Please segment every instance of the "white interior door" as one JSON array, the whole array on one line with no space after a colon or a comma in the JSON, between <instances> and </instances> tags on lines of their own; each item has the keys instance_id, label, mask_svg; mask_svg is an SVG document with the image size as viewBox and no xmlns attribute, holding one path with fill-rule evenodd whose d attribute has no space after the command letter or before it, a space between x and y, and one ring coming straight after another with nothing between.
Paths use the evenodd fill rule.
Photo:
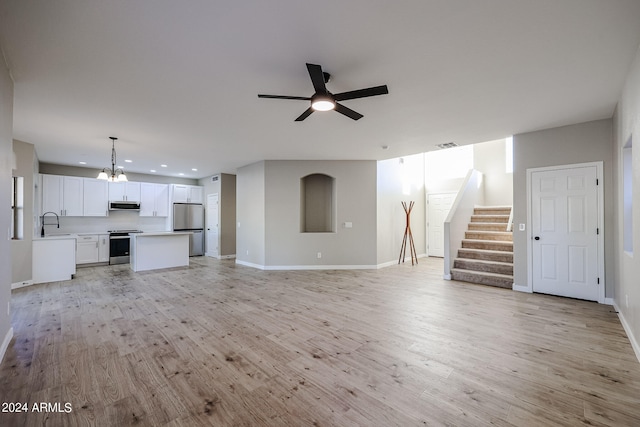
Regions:
<instances>
[{"instance_id":1,"label":"white interior door","mask_svg":"<svg viewBox=\"0 0 640 427\"><path fill-rule=\"evenodd\" d=\"M455 199L457 193L444 193L440 194L428 194L428 222L427 226L428 232L428 256L440 257L444 257L444 222L447 217Z\"/></svg>"},{"instance_id":2,"label":"white interior door","mask_svg":"<svg viewBox=\"0 0 640 427\"><path fill-rule=\"evenodd\" d=\"M598 203L597 170L596 166L586 166L573 168L539 171L531 173L532 265L532 290L537 292L595 301L599 300L598 218L599 212Z\"/></svg>"},{"instance_id":3,"label":"white interior door","mask_svg":"<svg viewBox=\"0 0 640 427\"><path fill-rule=\"evenodd\" d=\"M206 211L207 219L207 230L206 234L207 244L207 248L206 255L212 257L219 257L219 238L218 240L219 232L219 193L207 194L207 207Z\"/></svg>"}]
</instances>

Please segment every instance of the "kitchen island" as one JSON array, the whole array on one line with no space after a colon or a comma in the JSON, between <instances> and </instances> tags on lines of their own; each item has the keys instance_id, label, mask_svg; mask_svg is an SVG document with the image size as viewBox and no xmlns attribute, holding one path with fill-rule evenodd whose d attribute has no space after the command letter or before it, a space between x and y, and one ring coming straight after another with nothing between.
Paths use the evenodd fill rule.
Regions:
<instances>
[{"instance_id":1,"label":"kitchen island","mask_svg":"<svg viewBox=\"0 0 640 427\"><path fill-rule=\"evenodd\" d=\"M132 270L136 272L166 268L185 266L189 266L189 238L190 232L146 232L142 233L130 233L130 265Z\"/></svg>"}]
</instances>

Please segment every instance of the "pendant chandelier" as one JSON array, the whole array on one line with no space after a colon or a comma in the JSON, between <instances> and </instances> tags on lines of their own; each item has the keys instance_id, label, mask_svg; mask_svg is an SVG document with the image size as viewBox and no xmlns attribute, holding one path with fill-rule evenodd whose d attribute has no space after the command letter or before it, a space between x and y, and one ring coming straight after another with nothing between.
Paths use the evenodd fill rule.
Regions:
<instances>
[{"instance_id":1,"label":"pendant chandelier","mask_svg":"<svg viewBox=\"0 0 640 427\"><path fill-rule=\"evenodd\" d=\"M123 169L121 168L116 168L116 158L115 143L116 137L109 137L112 141L111 164L111 168L105 168L101 171L97 177L97 179L106 180L113 182L124 182L128 181Z\"/></svg>"}]
</instances>

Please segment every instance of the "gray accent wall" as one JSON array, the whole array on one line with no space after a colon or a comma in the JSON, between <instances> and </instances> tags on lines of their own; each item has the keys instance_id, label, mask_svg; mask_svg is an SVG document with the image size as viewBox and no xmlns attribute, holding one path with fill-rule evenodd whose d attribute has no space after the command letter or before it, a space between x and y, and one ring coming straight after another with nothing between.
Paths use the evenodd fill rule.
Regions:
<instances>
[{"instance_id":1,"label":"gray accent wall","mask_svg":"<svg viewBox=\"0 0 640 427\"><path fill-rule=\"evenodd\" d=\"M640 50L639 48L626 80L623 92L614 117L614 142L612 152L613 157L616 163L615 184L615 205L616 209L614 217L615 227L613 232L616 262L614 266L615 272L615 281L612 296L635 349L637 356L640 360L640 210ZM632 160L633 176L632 180L633 230L632 237L633 243L633 254L626 253L623 249L623 190L622 149L632 136L633 140Z\"/></svg>"},{"instance_id":2,"label":"gray accent wall","mask_svg":"<svg viewBox=\"0 0 640 427\"><path fill-rule=\"evenodd\" d=\"M11 223L11 183L13 156L12 130L13 120L13 83L8 70L3 61L0 61L0 206L3 206L0 210L0 351L4 351L3 345L7 345L12 334L11 321L9 313L9 307L11 296L12 272L11 241L9 240ZM1 352L0 357L5 354Z\"/></svg>"},{"instance_id":3,"label":"gray accent wall","mask_svg":"<svg viewBox=\"0 0 640 427\"><path fill-rule=\"evenodd\" d=\"M365 267L374 268L376 263L376 161L263 161L237 169L237 262L263 268L283 268ZM300 179L312 173L322 173L335 178L336 203L335 210L337 227L335 232L323 233L300 233ZM345 227L347 221L354 225L350 228Z\"/></svg>"},{"instance_id":4,"label":"gray accent wall","mask_svg":"<svg viewBox=\"0 0 640 427\"><path fill-rule=\"evenodd\" d=\"M604 161L604 225L605 261L606 297L612 297L614 292L615 266L613 250L614 246L613 218L614 214L613 201L614 192L612 146L613 131L611 118L568 126L515 135L513 144L514 158L513 195L514 206L513 211L514 230L513 234L514 246L514 282L516 286L526 286L529 280L527 268L530 257L528 251L527 232L518 230L518 224L526 224L527 231L532 225L527 223L527 212L530 207L527 198L527 184L526 179L527 169L533 168Z\"/></svg>"},{"instance_id":5,"label":"gray accent wall","mask_svg":"<svg viewBox=\"0 0 640 427\"><path fill-rule=\"evenodd\" d=\"M208 195L218 193L219 197L219 222L218 251L220 257L228 257L236 255L236 175L222 173L199 179L199 185L204 186L204 201L205 209L207 209L207 199ZM212 181L212 176L218 176L218 181ZM209 228L209 224L205 224L205 228Z\"/></svg>"}]
</instances>

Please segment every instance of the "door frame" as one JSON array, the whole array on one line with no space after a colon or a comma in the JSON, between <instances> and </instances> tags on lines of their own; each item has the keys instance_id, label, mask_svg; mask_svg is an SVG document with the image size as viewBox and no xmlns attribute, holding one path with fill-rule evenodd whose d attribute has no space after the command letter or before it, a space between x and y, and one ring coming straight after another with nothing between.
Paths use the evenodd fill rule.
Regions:
<instances>
[{"instance_id":1,"label":"door frame","mask_svg":"<svg viewBox=\"0 0 640 427\"><path fill-rule=\"evenodd\" d=\"M605 288L606 290L604 244L606 231L604 227L604 186L603 161L552 166L526 169L527 211L527 222L528 226L526 235L528 256L527 259L527 270L528 282L526 288L520 289L526 292L533 293L533 258L534 254L533 249L532 222L532 174L536 172L543 172L557 170L581 168L582 167L596 167L596 177L598 181L597 190L597 226L600 232L597 237L597 245L598 275L600 280L598 292L598 303L605 304Z\"/></svg>"}]
</instances>

